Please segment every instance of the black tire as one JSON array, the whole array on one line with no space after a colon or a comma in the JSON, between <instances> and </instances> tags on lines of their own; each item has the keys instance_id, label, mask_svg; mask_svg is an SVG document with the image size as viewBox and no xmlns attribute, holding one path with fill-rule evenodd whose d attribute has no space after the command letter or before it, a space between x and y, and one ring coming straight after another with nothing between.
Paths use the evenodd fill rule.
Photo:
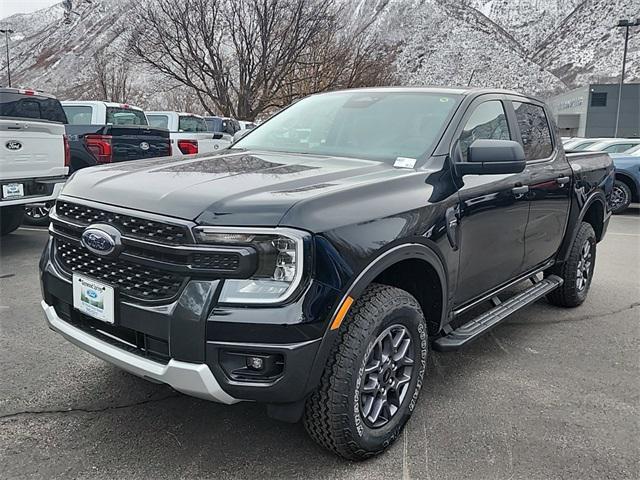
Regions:
<instances>
[{"instance_id":1,"label":"black tire","mask_svg":"<svg viewBox=\"0 0 640 480\"><path fill-rule=\"evenodd\" d=\"M8 206L0 208L0 236L4 236L16 230L22 222L24 215L24 205L17 205L15 206Z\"/></svg>"},{"instance_id":2,"label":"black tire","mask_svg":"<svg viewBox=\"0 0 640 480\"><path fill-rule=\"evenodd\" d=\"M614 183L613 191L612 191L610 199L610 204L611 210L613 214L619 214L623 212L628 208L631 203L632 199L632 193L630 187L624 182L620 180L616 179Z\"/></svg>"},{"instance_id":3,"label":"black tire","mask_svg":"<svg viewBox=\"0 0 640 480\"><path fill-rule=\"evenodd\" d=\"M596 255L596 237L592 226L586 222L582 222L572 244L569 256L566 262L554 266L546 272L560 276L564 281L563 285L547 295L548 301L553 305L565 307L576 307L582 304L586 298L590 287L595 265ZM584 251L588 250L586 257Z\"/></svg>"},{"instance_id":4,"label":"black tire","mask_svg":"<svg viewBox=\"0 0 640 480\"><path fill-rule=\"evenodd\" d=\"M55 202L47 202L42 206L37 206L27 205L25 208L24 219L24 223L29 225L36 226L48 226L50 222L49 216L49 212L53 206Z\"/></svg>"},{"instance_id":5,"label":"black tire","mask_svg":"<svg viewBox=\"0 0 640 480\"><path fill-rule=\"evenodd\" d=\"M304 424L308 433L317 443L338 455L349 460L362 460L381 453L396 440L413 411L420 392L426 367L427 349L427 326L420 306L414 297L407 292L397 288L372 283L352 306L340 329L338 338L332 349L318 388L308 399L305 407ZM400 346L385 361L382 345L392 346L395 338L401 338ZM374 420L376 403L387 401L390 408L386 409ZM381 365L380 372L368 373L364 370L375 363ZM382 384L386 387L370 387L377 382L369 383L374 376L383 379ZM389 385L397 384L399 376L402 380L402 386L396 389ZM413 359L413 366L409 369L409 358ZM368 405L371 414L365 414ZM406 338L410 341L407 348Z\"/></svg>"}]
</instances>

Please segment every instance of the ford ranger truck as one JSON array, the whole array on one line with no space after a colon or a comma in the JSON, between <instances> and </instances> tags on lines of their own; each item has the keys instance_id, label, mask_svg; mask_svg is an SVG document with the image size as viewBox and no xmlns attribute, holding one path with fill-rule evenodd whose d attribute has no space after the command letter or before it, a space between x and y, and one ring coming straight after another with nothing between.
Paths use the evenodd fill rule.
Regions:
<instances>
[{"instance_id":1,"label":"ford ranger truck","mask_svg":"<svg viewBox=\"0 0 640 480\"><path fill-rule=\"evenodd\" d=\"M64 125L66 118L59 101L52 96L32 90L9 88L0 88L0 235L4 236L16 230L23 221L26 204L38 203L43 204L54 200L62 189L69 168L70 156Z\"/></svg>"},{"instance_id":2,"label":"ford ranger truck","mask_svg":"<svg viewBox=\"0 0 640 480\"><path fill-rule=\"evenodd\" d=\"M301 100L254 129L223 153L194 156L177 161L162 159L117 164L79 171L66 185L52 213L51 237L40 262L43 296L42 306L48 326L81 348L129 372L194 396L228 404L243 401L263 402L272 417L293 422L302 419L308 432L319 444L345 458L359 460L381 453L396 439L415 408L421 389L432 388L423 380L430 348L447 351L460 349L534 301L544 298L558 307L576 307L584 302L593 279L597 245L604 237L611 214L607 202L615 179L611 159L606 153L565 154L546 106L536 99L510 91L414 88L373 88L319 94Z\"/></svg>"}]
</instances>

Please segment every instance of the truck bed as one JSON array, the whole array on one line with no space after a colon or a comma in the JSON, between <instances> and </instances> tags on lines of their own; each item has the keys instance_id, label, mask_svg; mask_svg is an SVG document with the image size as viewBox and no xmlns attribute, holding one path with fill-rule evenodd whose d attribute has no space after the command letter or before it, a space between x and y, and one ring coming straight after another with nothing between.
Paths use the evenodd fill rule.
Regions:
<instances>
[{"instance_id":1,"label":"truck bed","mask_svg":"<svg viewBox=\"0 0 640 480\"><path fill-rule=\"evenodd\" d=\"M148 126L124 126L102 125L66 125L66 132L68 136L71 150L71 167L69 171L73 172L81 168L95 165L99 163L94 155L87 147L86 138L91 135L95 136L110 137L112 156L111 163L158 157L170 156L172 152L169 132L167 130Z\"/></svg>"}]
</instances>

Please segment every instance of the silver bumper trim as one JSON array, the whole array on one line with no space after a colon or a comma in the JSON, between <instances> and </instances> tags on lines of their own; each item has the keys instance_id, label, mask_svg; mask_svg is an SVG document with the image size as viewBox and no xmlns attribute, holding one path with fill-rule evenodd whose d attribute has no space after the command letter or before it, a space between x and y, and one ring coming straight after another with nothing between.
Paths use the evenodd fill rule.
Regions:
<instances>
[{"instance_id":1,"label":"silver bumper trim","mask_svg":"<svg viewBox=\"0 0 640 480\"><path fill-rule=\"evenodd\" d=\"M220 386L207 365L180 361L172 359L165 365L146 359L105 342L71 325L60 318L53 307L49 305L43 300L41 304L48 326L74 344L84 350L133 374L152 381L168 384L176 390L195 397L227 404L232 404L239 401L226 393Z\"/></svg>"}]
</instances>

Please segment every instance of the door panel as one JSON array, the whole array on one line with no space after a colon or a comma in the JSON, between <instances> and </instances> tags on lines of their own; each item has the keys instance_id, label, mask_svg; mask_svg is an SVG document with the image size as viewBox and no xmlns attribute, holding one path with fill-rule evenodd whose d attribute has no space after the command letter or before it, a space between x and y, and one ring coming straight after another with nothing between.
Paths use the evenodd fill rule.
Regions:
<instances>
[{"instance_id":1,"label":"door panel","mask_svg":"<svg viewBox=\"0 0 640 480\"><path fill-rule=\"evenodd\" d=\"M528 165L524 173L526 177L524 181L529 185L528 197L530 204L529 219L525 235L525 246L524 269L531 269L554 256L559 248L563 238L569 211L572 170L562 150L553 144L552 128L543 106L528 102L512 101L515 117Z\"/></svg>"},{"instance_id":2,"label":"door panel","mask_svg":"<svg viewBox=\"0 0 640 480\"><path fill-rule=\"evenodd\" d=\"M516 194L511 190L517 185L523 183L524 178L522 174L513 175L468 175L464 177L465 186L459 192L461 201L460 218L461 241L460 254L460 275L455 305L460 305L517 276L523 271L524 240L529 208L529 203L525 194Z\"/></svg>"},{"instance_id":3,"label":"door panel","mask_svg":"<svg viewBox=\"0 0 640 480\"><path fill-rule=\"evenodd\" d=\"M465 175L463 179L464 186L459 190L460 202L460 266L455 305L458 306L506 282L521 273L524 254L524 238L528 216L529 204L525 193L513 189L525 186L525 174L521 173L505 175ZM459 136L462 151L476 139L501 139L505 140L514 138L513 129L509 125L502 102L497 99L474 103L462 123ZM497 116L495 107L500 107Z\"/></svg>"}]
</instances>

